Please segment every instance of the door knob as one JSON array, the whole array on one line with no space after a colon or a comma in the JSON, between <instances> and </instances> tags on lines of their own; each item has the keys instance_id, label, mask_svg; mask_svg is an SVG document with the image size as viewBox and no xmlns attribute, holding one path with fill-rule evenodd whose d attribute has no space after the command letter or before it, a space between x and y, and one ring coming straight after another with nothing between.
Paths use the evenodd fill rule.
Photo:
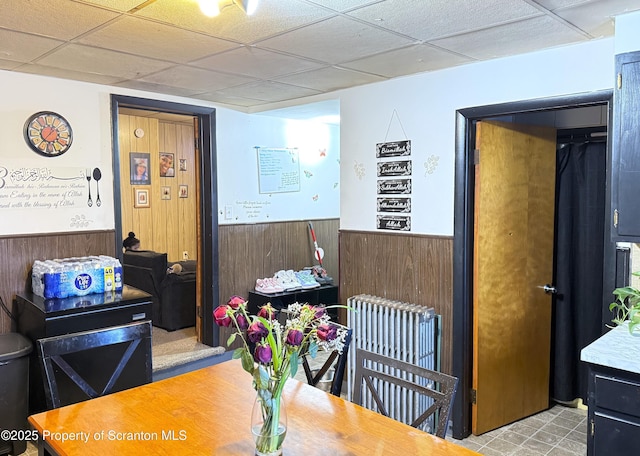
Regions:
<instances>
[{"instance_id":1,"label":"door knob","mask_svg":"<svg viewBox=\"0 0 640 456\"><path fill-rule=\"evenodd\" d=\"M555 294L557 293L557 289L553 286L549 284L545 284L544 286L538 286L538 288L542 288L546 294Z\"/></svg>"}]
</instances>

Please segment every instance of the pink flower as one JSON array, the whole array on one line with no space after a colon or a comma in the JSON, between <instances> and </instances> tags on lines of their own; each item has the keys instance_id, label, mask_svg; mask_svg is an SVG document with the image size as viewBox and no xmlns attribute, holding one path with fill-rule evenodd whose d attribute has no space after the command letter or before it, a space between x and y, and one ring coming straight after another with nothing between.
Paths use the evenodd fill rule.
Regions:
<instances>
[{"instance_id":1,"label":"pink flower","mask_svg":"<svg viewBox=\"0 0 640 456\"><path fill-rule=\"evenodd\" d=\"M235 295L228 300L227 305L233 309L236 310L240 307L240 305L245 303L245 301L242 297Z\"/></svg>"},{"instance_id":2,"label":"pink flower","mask_svg":"<svg viewBox=\"0 0 640 456\"><path fill-rule=\"evenodd\" d=\"M248 327L247 332L247 336L249 340L253 343L257 343L259 342L268 335L268 329L264 326L262 322L258 321L255 321Z\"/></svg>"},{"instance_id":3,"label":"pink flower","mask_svg":"<svg viewBox=\"0 0 640 456\"><path fill-rule=\"evenodd\" d=\"M246 317L242 314L238 313L236 317L236 321L240 330L244 331L245 330L249 327L249 324Z\"/></svg>"},{"instance_id":4,"label":"pink flower","mask_svg":"<svg viewBox=\"0 0 640 456\"><path fill-rule=\"evenodd\" d=\"M270 320L271 320L275 319L276 313L275 309L272 307L270 303L267 303L267 304L261 307L257 315L260 317Z\"/></svg>"},{"instance_id":5,"label":"pink flower","mask_svg":"<svg viewBox=\"0 0 640 456\"><path fill-rule=\"evenodd\" d=\"M225 305L220 305L214 310L213 315L216 322L219 326L229 327L232 323L232 318L226 314L229 308L229 307Z\"/></svg>"},{"instance_id":6,"label":"pink flower","mask_svg":"<svg viewBox=\"0 0 640 456\"><path fill-rule=\"evenodd\" d=\"M324 324L317 327L317 335L320 340L329 342L335 340L337 337L337 328L332 325Z\"/></svg>"},{"instance_id":7,"label":"pink flower","mask_svg":"<svg viewBox=\"0 0 640 456\"><path fill-rule=\"evenodd\" d=\"M300 330L294 329L290 329L287 333L286 342L288 345L295 346L299 346L302 342L303 338L303 334Z\"/></svg>"},{"instance_id":8,"label":"pink flower","mask_svg":"<svg viewBox=\"0 0 640 456\"><path fill-rule=\"evenodd\" d=\"M263 364L267 364L271 362L272 358L272 351L269 345L265 344L256 346L254 353L254 359L259 363Z\"/></svg>"}]
</instances>

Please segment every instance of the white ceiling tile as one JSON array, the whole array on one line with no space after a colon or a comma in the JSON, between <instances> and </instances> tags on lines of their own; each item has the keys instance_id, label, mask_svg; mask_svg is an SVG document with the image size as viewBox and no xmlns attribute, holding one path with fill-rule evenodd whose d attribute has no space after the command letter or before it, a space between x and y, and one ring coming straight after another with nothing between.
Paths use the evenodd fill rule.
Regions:
<instances>
[{"instance_id":1,"label":"white ceiling tile","mask_svg":"<svg viewBox=\"0 0 640 456\"><path fill-rule=\"evenodd\" d=\"M0 5L0 27L21 31L64 40L69 40L89 31L102 24L118 16L118 13L113 12L83 4L64 0L1 0Z\"/></svg>"},{"instance_id":2,"label":"white ceiling tile","mask_svg":"<svg viewBox=\"0 0 640 456\"><path fill-rule=\"evenodd\" d=\"M593 36L598 37L609 36L614 34L615 25L613 16L628 12L640 10L640 1L636 0L607 0L607 3L599 2L594 2L584 3L578 6L556 10L554 13Z\"/></svg>"},{"instance_id":3,"label":"white ceiling tile","mask_svg":"<svg viewBox=\"0 0 640 456\"><path fill-rule=\"evenodd\" d=\"M187 97L194 95L194 94L198 92L191 89L182 88L159 84L156 84L139 80L126 80L113 85L115 86L147 91Z\"/></svg>"},{"instance_id":4,"label":"white ceiling tile","mask_svg":"<svg viewBox=\"0 0 640 456\"><path fill-rule=\"evenodd\" d=\"M80 2L91 5L104 7L122 12L126 12L146 3L147 0L76 0Z\"/></svg>"},{"instance_id":5,"label":"white ceiling tile","mask_svg":"<svg viewBox=\"0 0 640 456\"><path fill-rule=\"evenodd\" d=\"M316 4L322 6L338 11L343 12L351 9L368 5L374 3L379 3L381 0L306 0L310 3Z\"/></svg>"},{"instance_id":6,"label":"white ceiling tile","mask_svg":"<svg viewBox=\"0 0 640 456\"><path fill-rule=\"evenodd\" d=\"M341 64L341 66L357 70L380 75L390 78L429 71L456 66L473 61L468 58L442 50L426 44L420 44L386 52L381 54Z\"/></svg>"},{"instance_id":7,"label":"white ceiling tile","mask_svg":"<svg viewBox=\"0 0 640 456\"><path fill-rule=\"evenodd\" d=\"M313 24L273 38L260 42L258 46L274 49L333 64L357 59L397 47L413 44L413 41L344 17L335 17L322 22Z\"/></svg>"},{"instance_id":8,"label":"white ceiling tile","mask_svg":"<svg viewBox=\"0 0 640 456\"><path fill-rule=\"evenodd\" d=\"M430 42L437 46L477 59L483 60L529 52L539 49L587 40L584 36L556 20L549 17L545 16L483 30Z\"/></svg>"},{"instance_id":9,"label":"white ceiling tile","mask_svg":"<svg viewBox=\"0 0 640 456\"><path fill-rule=\"evenodd\" d=\"M0 59L0 69L5 70L11 70L18 69L21 65L25 65L21 62L19 62L10 60Z\"/></svg>"},{"instance_id":10,"label":"white ceiling tile","mask_svg":"<svg viewBox=\"0 0 640 456\"><path fill-rule=\"evenodd\" d=\"M321 92L310 89L275 82L263 81L222 90L220 92L227 95L251 98L268 102L273 102L315 95Z\"/></svg>"},{"instance_id":11,"label":"white ceiling tile","mask_svg":"<svg viewBox=\"0 0 640 456\"><path fill-rule=\"evenodd\" d=\"M135 17L124 17L77 41L80 43L165 60L183 63L236 47L238 44L201 34Z\"/></svg>"},{"instance_id":12,"label":"white ceiling tile","mask_svg":"<svg viewBox=\"0 0 640 456\"><path fill-rule=\"evenodd\" d=\"M95 74L116 76L126 79L136 78L165 68L169 65L164 62L103 49L93 48L88 46L71 44L62 47L43 58L38 60L38 63L48 66L84 72L88 71Z\"/></svg>"},{"instance_id":13,"label":"white ceiling tile","mask_svg":"<svg viewBox=\"0 0 640 456\"><path fill-rule=\"evenodd\" d=\"M121 81L121 78L117 77L92 73L88 71L82 72L72 70L64 68L59 68L36 64L27 64L19 68L21 72L42 75L65 79L78 80L91 83L111 85Z\"/></svg>"},{"instance_id":14,"label":"white ceiling tile","mask_svg":"<svg viewBox=\"0 0 640 456\"><path fill-rule=\"evenodd\" d=\"M319 69L296 74L275 79L277 81L326 92L328 92L351 86L354 84L359 85L382 81L387 78L355 71L333 67L327 67Z\"/></svg>"},{"instance_id":15,"label":"white ceiling tile","mask_svg":"<svg viewBox=\"0 0 640 456\"><path fill-rule=\"evenodd\" d=\"M588 3L595 0L536 0L536 2L545 8L552 11L561 8L573 6L581 4Z\"/></svg>"},{"instance_id":16,"label":"white ceiling tile","mask_svg":"<svg viewBox=\"0 0 640 456\"><path fill-rule=\"evenodd\" d=\"M186 2L178 2L174 0L158 0L142 10L137 14L182 27L191 30L197 31L221 38L229 39L248 44L272 35L301 26L309 22L315 21L331 16L331 12L317 6L296 0L262 0L258 10L253 16L247 16L235 5L224 8L219 16L212 18L204 16L201 12L195 1Z\"/></svg>"},{"instance_id":17,"label":"white ceiling tile","mask_svg":"<svg viewBox=\"0 0 640 456\"><path fill-rule=\"evenodd\" d=\"M226 104L226 105L247 107L262 104L264 104L264 101L260 100L253 99L245 97L235 96L221 92L209 92L197 94L198 99L201 99L213 102Z\"/></svg>"},{"instance_id":18,"label":"white ceiling tile","mask_svg":"<svg viewBox=\"0 0 640 456\"><path fill-rule=\"evenodd\" d=\"M175 87L180 87L188 89L192 89L192 93L218 90L224 88L248 83L255 80L253 78L237 75L225 74L209 70L184 66L180 67L176 66L140 78L143 81Z\"/></svg>"},{"instance_id":19,"label":"white ceiling tile","mask_svg":"<svg viewBox=\"0 0 640 456\"><path fill-rule=\"evenodd\" d=\"M262 79L266 79L274 77L321 67L321 64L306 60L270 51L264 50L251 46L244 46L239 48L199 60L191 62L191 65L214 70L223 70L228 72L250 76Z\"/></svg>"},{"instance_id":20,"label":"white ceiling tile","mask_svg":"<svg viewBox=\"0 0 640 456\"><path fill-rule=\"evenodd\" d=\"M404 0L400 2L394 2L388 1L359 9L346 14L391 30L425 41L469 31L523 18L531 17L542 14L538 9L521 0L432 0L428 1L420 0Z\"/></svg>"},{"instance_id":21,"label":"white ceiling tile","mask_svg":"<svg viewBox=\"0 0 640 456\"><path fill-rule=\"evenodd\" d=\"M21 62L29 62L50 51L63 44L64 42L48 38L40 37L24 33L8 31L0 28L0 58Z\"/></svg>"}]
</instances>

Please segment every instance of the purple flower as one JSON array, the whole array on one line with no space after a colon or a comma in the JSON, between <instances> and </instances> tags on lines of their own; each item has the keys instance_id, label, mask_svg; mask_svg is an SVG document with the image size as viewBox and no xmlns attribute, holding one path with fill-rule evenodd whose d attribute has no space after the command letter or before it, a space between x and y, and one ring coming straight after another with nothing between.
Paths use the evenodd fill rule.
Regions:
<instances>
[{"instance_id":1,"label":"purple flower","mask_svg":"<svg viewBox=\"0 0 640 456\"><path fill-rule=\"evenodd\" d=\"M256 362L263 364L267 364L271 362L272 358L272 351L269 345L265 344L256 346L254 353L254 358Z\"/></svg>"},{"instance_id":2,"label":"purple flower","mask_svg":"<svg viewBox=\"0 0 640 456\"><path fill-rule=\"evenodd\" d=\"M337 328L332 325L324 324L317 327L317 335L320 340L329 342L335 340L337 337Z\"/></svg>"},{"instance_id":3,"label":"purple flower","mask_svg":"<svg viewBox=\"0 0 640 456\"><path fill-rule=\"evenodd\" d=\"M302 342L303 338L303 334L300 330L294 329L289 329L287 333L286 343L289 345L294 346L299 346Z\"/></svg>"},{"instance_id":4,"label":"purple flower","mask_svg":"<svg viewBox=\"0 0 640 456\"><path fill-rule=\"evenodd\" d=\"M314 306L313 309L315 313L315 314L314 318L318 319L322 317L326 314L326 310L324 307L320 306Z\"/></svg>"},{"instance_id":5,"label":"purple flower","mask_svg":"<svg viewBox=\"0 0 640 456\"><path fill-rule=\"evenodd\" d=\"M276 312L274 308L272 307L270 303L267 303L267 304L261 307L257 315L260 317L270 320L276 319L275 318Z\"/></svg>"},{"instance_id":6,"label":"purple flower","mask_svg":"<svg viewBox=\"0 0 640 456\"><path fill-rule=\"evenodd\" d=\"M232 318L226 314L229 308L229 307L225 305L220 305L214 310L213 315L216 322L219 326L229 327L232 323Z\"/></svg>"},{"instance_id":7,"label":"purple flower","mask_svg":"<svg viewBox=\"0 0 640 456\"><path fill-rule=\"evenodd\" d=\"M264 326L262 322L258 321L255 321L248 327L247 332L247 336L249 340L253 343L257 343L259 342L268 335L268 329Z\"/></svg>"},{"instance_id":8,"label":"purple flower","mask_svg":"<svg viewBox=\"0 0 640 456\"><path fill-rule=\"evenodd\" d=\"M237 314L236 319L239 329L242 331L246 330L249 326L249 324L246 317L242 314Z\"/></svg>"},{"instance_id":9,"label":"purple flower","mask_svg":"<svg viewBox=\"0 0 640 456\"><path fill-rule=\"evenodd\" d=\"M245 300L242 297L235 295L228 300L227 305L233 309L235 310L239 308L241 304L245 304Z\"/></svg>"}]
</instances>

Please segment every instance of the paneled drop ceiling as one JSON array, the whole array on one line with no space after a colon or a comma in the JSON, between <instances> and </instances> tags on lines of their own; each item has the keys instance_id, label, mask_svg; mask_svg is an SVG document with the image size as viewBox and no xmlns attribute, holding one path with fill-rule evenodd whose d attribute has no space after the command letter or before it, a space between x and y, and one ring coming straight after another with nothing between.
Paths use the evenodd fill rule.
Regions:
<instances>
[{"instance_id":1,"label":"paneled drop ceiling","mask_svg":"<svg viewBox=\"0 0 640 456\"><path fill-rule=\"evenodd\" d=\"M195 0L1 0L0 5L0 69L97 83L188 97L217 103L247 112L258 112L282 105L303 103L304 98L360 85L490 59L613 36L615 15L640 9L639 0L262 0L255 15L247 16L235 5L226 6L218 17L208 18L202 14Z\"/></svg>"}]
</instances>

